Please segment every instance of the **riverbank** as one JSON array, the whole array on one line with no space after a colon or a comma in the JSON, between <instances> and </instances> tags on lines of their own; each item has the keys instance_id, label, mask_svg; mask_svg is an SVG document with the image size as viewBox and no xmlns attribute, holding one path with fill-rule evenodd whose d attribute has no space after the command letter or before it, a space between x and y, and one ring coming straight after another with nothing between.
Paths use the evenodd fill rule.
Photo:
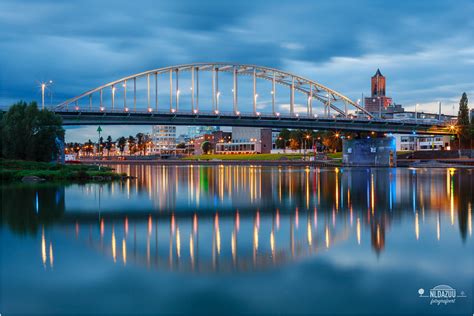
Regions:
<instances>
[{"instance_id":1,"label":"riverbank","mask_svg":"<svg viewBox=\"0 0 474 316\"><path fill-rule=\"evenodd\" d=\"M135 165L139 164L156 165L172 165L176 166L197 165L250 165L273 166L307 166L330 167L340 167L341 163L337 161L327 160L308 161L300 160L186 160L165 159L161 160L149 160L145 161L141 160L115 160L101 161L101 165ZM86 163L97 164L97 161L83 161Z\"/></svg>"},{"instance_id":2,"label":"riverbank","mask_svg":"<svg viewBox=\"0 0 474 316\"><path fill-rule=\"evenodd\" d=\"M114 172L113 168L107 167L100 167L96 165L88 165L84 164L72 165L63 165L51 163L15 160L6 160L0 159L0 181L46 181L104 181L122 179L126 178L128 174Z\"/></svg>"}]
</instances>

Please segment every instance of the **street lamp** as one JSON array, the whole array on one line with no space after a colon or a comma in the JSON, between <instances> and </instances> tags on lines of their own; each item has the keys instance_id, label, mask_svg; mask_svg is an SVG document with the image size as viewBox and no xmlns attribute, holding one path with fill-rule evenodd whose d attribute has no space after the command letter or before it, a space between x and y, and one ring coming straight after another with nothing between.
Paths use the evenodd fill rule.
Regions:
<instances>
[{"instance_id":1,"label":"street lamp","mask_svg":"<svg viewBox=\"0 0 474 316\"><path fill-rule=\"evenodd\" d=\"M47 82L42 82L41 85L42 101L42 110L44 110L45 96L45 88L53 84L53 82L54 81L50 80ZM51 94L51 104L52 102L52 92Z\"/></svg>"}]
</instances>

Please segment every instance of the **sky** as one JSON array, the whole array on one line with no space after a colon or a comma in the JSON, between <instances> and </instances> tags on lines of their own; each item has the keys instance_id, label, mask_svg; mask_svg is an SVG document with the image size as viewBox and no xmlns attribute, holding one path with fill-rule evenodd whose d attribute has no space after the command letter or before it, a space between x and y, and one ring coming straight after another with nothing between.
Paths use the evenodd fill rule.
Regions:
<instances>
[{"instance_id":1,"label":"sky","mask_svg":"<svg viewBox=\"0 0 474 316\"><path fill-rule=\"evenodd\" d=\"M285 1L212 1L208 0L194 1L25 1L1 0L0 5L0 107L6 107L19 100L41 102L40 81L54 80L47 93L46 104L55 104L116 79L146 70L187 63L216 61L244 63L272 67L303 76L325 85L355 100L370 93L370 78L378 68L387 78L387 95L410 111L418 102L420 111L437 112L437 103L442 102L444 113L453 114L453 104L456 112L462 91L474 96L474 0L388 1L377 0ZM66 141L83 141L96 136L96 126L67 128ZM106 126L104 132L114 137L151 131L150 126Z\"/></svg>"}]
</instances>

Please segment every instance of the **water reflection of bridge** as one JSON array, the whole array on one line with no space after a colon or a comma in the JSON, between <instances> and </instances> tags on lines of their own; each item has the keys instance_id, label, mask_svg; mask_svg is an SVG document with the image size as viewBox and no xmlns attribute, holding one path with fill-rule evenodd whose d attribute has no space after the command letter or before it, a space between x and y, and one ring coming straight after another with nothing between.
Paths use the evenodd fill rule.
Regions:
<instances>
[{"instance_id":1,"label":"water reflection of bridge","mask_svg":"<svg viewBox=\"0 0 474 316\"><path fill-rule=\"evenodd\" d=\"M127 265L131 263L152 268L181 271L207 272L244 271L258 270L317 255L322 251L327 251L341 243L351 243L364 246L370 242L372 248L378 256L384 249L386 237L392 222L403 219L402 214L395 214L388 212L375 213L350 210L336 211L301 210L297 208L293 211L242 211L203 214L191 213L129 214L111 213L101 216L97 213L87 215L70 213L66 214L59 224L65 235L70 237L111 258L115 264ZM420 239L420 227L435 226L435 230L429 229L426 237L441 241L443 225L455 229L448 214L426 214L417 212L407 219L413 222L413 238ZM42 246L42 260L45 265L49 252L51 264L53 259L53 240L49 240L49 248L43 231ZM469 236L472 236L472 210L470 207L467 214Z\"/></svg>"}]
</instances>

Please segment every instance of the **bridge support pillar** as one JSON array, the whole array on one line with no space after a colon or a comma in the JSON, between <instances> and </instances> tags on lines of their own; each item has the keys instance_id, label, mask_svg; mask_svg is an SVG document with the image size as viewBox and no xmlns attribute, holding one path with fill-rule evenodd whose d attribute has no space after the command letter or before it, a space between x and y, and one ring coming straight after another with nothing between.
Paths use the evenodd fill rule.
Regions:
<instances>
[{"instance_id":1,"label":"bridge support pillar","mask_svg":"<svg viewBox=\"0 0 474 316\"><path fill-rule=\"evenodd\" d=\"M346 166L371 166L396 167L396 146L394 137L385 137L383 138L373 138L351 139L352 140L344 139L343 142L343 164Z\"/></svg>"}]
</instances>

